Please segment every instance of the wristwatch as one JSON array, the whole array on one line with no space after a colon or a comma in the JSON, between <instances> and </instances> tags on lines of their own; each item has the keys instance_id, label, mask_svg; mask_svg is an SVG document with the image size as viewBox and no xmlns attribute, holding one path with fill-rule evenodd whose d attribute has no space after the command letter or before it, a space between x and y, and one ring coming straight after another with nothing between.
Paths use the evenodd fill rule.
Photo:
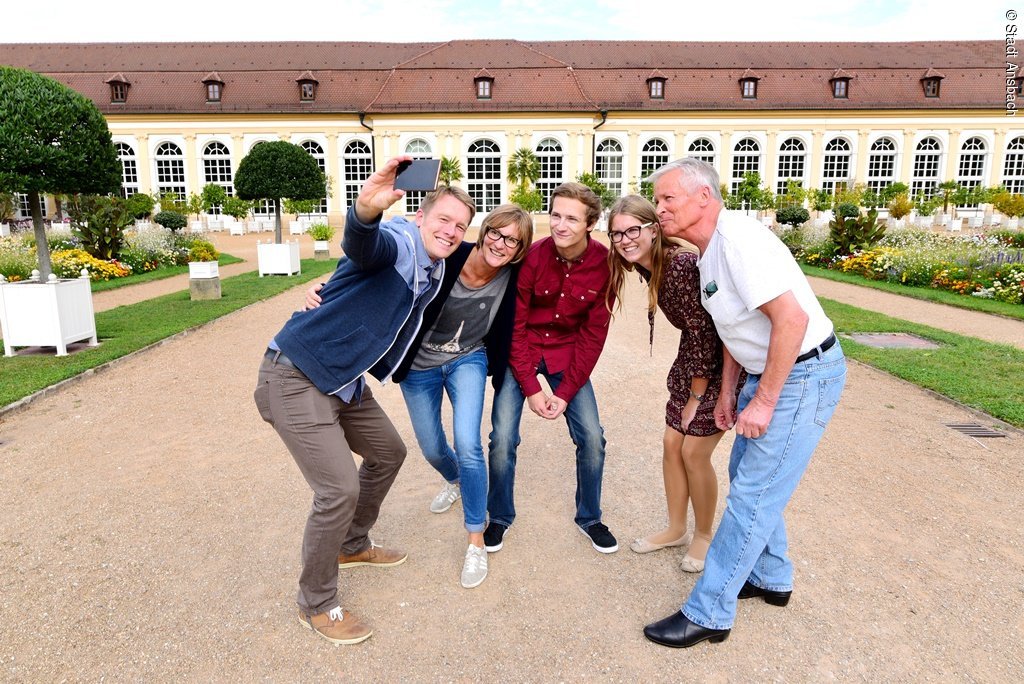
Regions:
<instances>
[{"instance_id":1,"label":"wristwatch","mask_svg":"<svg viewBox=\"0 0 1024 684\"><path fill-rule=\"evenodd\" d=\"M697 400L699 404L700 403L703 403L706 393L704 394L699 394L695 392L691 392L691 397Z\"/></svg>"}]
</instances>

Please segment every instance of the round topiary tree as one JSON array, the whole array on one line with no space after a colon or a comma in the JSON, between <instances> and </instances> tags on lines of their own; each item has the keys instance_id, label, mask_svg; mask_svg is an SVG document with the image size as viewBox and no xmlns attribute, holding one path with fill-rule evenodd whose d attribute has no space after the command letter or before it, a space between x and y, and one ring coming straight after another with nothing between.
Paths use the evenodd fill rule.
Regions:
<instances>
[{"instance_id":1,"label":"round topiary tree","mask_svg":"<svg viewBox=\"0 0 1024 684\"><path fill-rule=\"evenodd\" d=\"M0 192L27 192L34 227L41 278L46 281L52 270L39 201L41 194L106 194L116 192L121 184L121 166L105 119L92 101L51 78L25 70L0 66Z\"/></svg>"},{"instance_id":2,"label":"round topiary tree","mask_svg":"<svg viewBox=\"0 0 1024 684\"><path fill-rule=\"evenodd\" d=\"M278 245L282 242L281 225L281 198L296 200L318 200L326 195L326 179L315 159L299 146L283 141L257 143L240 163L234 182L238 197L244 200L268 200L274 202L275 214L275 241Z\"/></svg>"},{"instance_id":3,"label":"round topiary tree","mask_svg":"<svg viewBox=\"0 0 1024 684\"><path fill-rule=\"evenodd\" d=\"M169 230L173 233L183 228L187 225L187 220L186 216L176 211L167 210L157 213L153 220L156 223Z\"/></svg>"}]
</instances>

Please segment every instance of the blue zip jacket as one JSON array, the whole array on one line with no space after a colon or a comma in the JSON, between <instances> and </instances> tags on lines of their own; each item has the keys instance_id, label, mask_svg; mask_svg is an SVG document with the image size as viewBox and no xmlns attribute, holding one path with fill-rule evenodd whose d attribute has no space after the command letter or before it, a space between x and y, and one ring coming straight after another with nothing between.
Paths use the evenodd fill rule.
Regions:
<instances>
[{"instance_id":1,"label":"blue zip jacket","mask_svg":"<svg viewBox=\"0 0 1024 684\"><path fill-rule=\"evenodd\" d=\"M392 374L421 327L423 307L416 308L417 270L417 248L423 249L418 225L402 217L364 225L349 208L342 243L345 256L340 259L336 270L320 292L322 303L317 309L296 312L274 338L284 354L325 394L333 393L367 372L383 382ZM438 264L441 278L431 278L424 304L435 298L442 280L444 264Z\"/></svg>"}]
</instances>

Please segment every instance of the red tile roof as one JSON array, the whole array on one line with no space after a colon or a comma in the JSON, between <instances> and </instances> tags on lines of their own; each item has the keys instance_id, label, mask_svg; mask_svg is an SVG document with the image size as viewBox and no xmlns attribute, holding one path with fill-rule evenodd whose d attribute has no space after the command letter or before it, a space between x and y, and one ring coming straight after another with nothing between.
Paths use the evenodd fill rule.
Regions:
<instances>
[{"instance_id":1,"label":"red tile roof","mask_svg":"<svg viewBox=\"0 0 1024 684\"><path fill-rule=\"evenodd\" d=\"M708 43L625 41L530 42L511 40L460 40L440 43L244 43L0 44L0 62L51 75L94 100L104 112L177 113L228 112L310 112L333 113L656 110L919 109L1002 108L1005 82L1002 41L871 43ZM111 73L132 83L127 103L111 104L108 81ZM202 81L213 70L225 84L221 103L208 103ZM297 79L316 72L319 84L315 102L301 102ZM944 76L941 98L925 98L920 83L923 73ZM838 74L855 76L847 99L834 98L828 81ZM478 101L472 79L483 72L495 78L491 99ZM760 78L756 99L743 99L737 81L747 73ZM667 79L664 99L651 99L645 82L654 72Z\"/></svg>"}]
</instances>

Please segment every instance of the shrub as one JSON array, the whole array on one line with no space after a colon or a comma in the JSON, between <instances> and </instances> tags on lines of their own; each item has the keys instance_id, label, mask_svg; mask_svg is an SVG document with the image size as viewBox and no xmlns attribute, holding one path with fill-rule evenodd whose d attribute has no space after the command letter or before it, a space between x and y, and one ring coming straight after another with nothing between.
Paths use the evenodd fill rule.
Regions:
<instances>
[{"instance_id":1,"label":"shrub","mask_svg":"<svg viewBox=\"0 0 1024 684\"><path fill-rule=\"evenodd\" d=\"M132 273L141 273L155 270L161 266L161 262L158 254L138 247L126 246L122 248L117 260L127 267L131 269Z\"/></svg>"},{"instance_id":2,"label":"shrub","mask_svg":"<svg viewBox=\"0 0 1024 684\"><path fill-rule=\"evenodd\" d=\"M847 218L854 218L859 216L860 212L858 206L855 204L847 202L842 202L837 205L835 215Z\"/></svg>"},{"instance_id":3,"label":"shrub","mask_svg":"<svg viewBox=\"0 0 1024 684\"><path fill-rule=\"evenodd\" d=\"M791 205L787 205L779 208L776 212L776 219L780 224L789 225L795 227L800 225L808 221L810 217L809 212L801 206Z\"/></svg>"},{"instance_id":4,"label":"shrub","mask_svg":"<svg viewBox=\"0 0 1024 684\"><path fill-rule=\"evenodd\" d=\"M894 219L899 220L910 214L914 207L907 193L903 192L896 195L887 205L890 217Z\"/></svg>"},{"instance_id":5,"label":"shrub","mask_svg":"<svg viewBox=\"0 0 1024 684\"><path fill-rule=\"evenodd\" d=\"M218 261L219 257L219 253L213 244L204 240L194 242L189 250L189 261L194 262Z\"/></svg>"},{"instance_id":6,"label":"shrub","mask_svg":"<svg viewBox=\"0 0 1024 684\"><path fill-rule=\"evenodd\" d=\"M515 188L510 194L509 201L517 205L528 213L541 211L543 206L543 198L540 192L536 189L521 187Z\"/></svg>"},{"instance_id":7,"label":"shrub","mask_svg":"<svg viewBox=\"0 0 1024 684\"><path fill-rule=\"evenodd\" d=\"M155 206L155 201L152 196L144 193L136 193L125 199L125 205L127 213L134 219L144 219L150 216Z\"/></svg>"},{"instance_id":8,"label":"shrub","mask_svg":"<svg viewBox=\"0 0 1024 684\"><path fill-rule=\"evenodd\" d=\"M166 210L158 213L154 218L154 222L173 232L179 230L187 225L187 219L184 215L176 211Z\"/></svg>"},{"instance_id":9,"label":"shrub","mask_svg":"<svg viewBox=\"0 0 1024 684\"><path fill-rule=\"evenodd\" d=\"M335 229L326 223L317 223L310 226L307 230L307 232L313 240L326 241L333 239L335 233Z\"/></svg>"}]
</instances>

